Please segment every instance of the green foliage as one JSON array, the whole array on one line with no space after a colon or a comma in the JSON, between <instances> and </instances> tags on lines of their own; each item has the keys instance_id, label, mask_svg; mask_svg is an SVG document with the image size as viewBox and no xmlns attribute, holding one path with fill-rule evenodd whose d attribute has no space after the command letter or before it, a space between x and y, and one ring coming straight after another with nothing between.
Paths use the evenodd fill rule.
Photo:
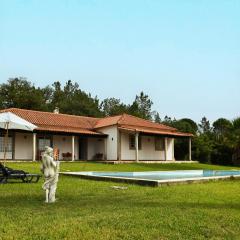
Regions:
<instances>
[{"instance_id":1,"label":"green foliage","mask_svg":"<svg viewBox=\"0 0 240 240\"><path fill-rule=\"evenodd\" d=\"M140 95L136 95L135 99L131 106L129 108L129 112L130 114L144 119L151 120L152 118L152 112L151 110L153 103L149 97L148 95L144 94L144 92L141 92Z\"/></svg>"},{"instance_id":2,"label":"green foliage","mask_svg":"<svg viewBox=\"0 0 240 240\"><path fill-rule=\"evenodd\" d=\"M207 134L211 132L211 128L209 120L208 121L206 117L203 117L199 125L199 129L200 133Z\"/></svg>"},{"instance_id":3,"label":"green foliage","mask_svg":"<svg viewBox=\"0 0 240 240\"><path fill-rule=\"evenodd\" d=\"M140 92L140 95L136 95L135 99L132 104L127 105L123 103L121 103L120 99L112 98L107 98L102 101L100 105L100 108L102 112L105 116L109 116L122 114L125 113L149 120L152 120L152 116L154 116L154 114L152 111L152 107L153 103L149 97L149 96L144 93L145 92ZM156 120L160 120L159 114L158 116L159 118Z\"/></svg>"},{"instance_id":4,"label":"green foliage","mask_svg":"<svg viewBox=\"0 0 240 240\"><path fill-rule=\"evenodd\" d=\"M239 117L235 119L234 118L232 125L233 123L233 128L236 129L240 129L240 117Z\"/></svg>"},{"instance_id":5,"label":"green foliage","mask_svg":"<svg viewBox=\"0 0 240 240\"><path fill-rule=\"evenodd\" d=\"M193 148L193 158L198 160L203 163L211 163L211 153L213 149L213 143L208 134L202 134L195 138L194 137Z\"/></svg>"},{"instance_id":6,"label":"green foliage","mask_svg":"<svg viewBox=\"0 0 240 240\"><path fill-rule=\"evenodd\" d=\"M160 114L156 111L154 111L153 114L154 122L157 123L161 123L162 122L160 116Z\"/></svg>"},{"instance_id":7,"label":"green foliage","mask_svg":"<svg viewBox=\"0 0 240 240\"><path fill-rule=\"evenodd\" d=\"M46 100L44 97L44 92L39 88L37 88L24 78L19 77L21 78L10 78L6 84L1 84L0 87L1 104L1 108L10 108L12 107L28 109L41 110L47 110Z\"/></svg>"},{"instance_id":8,"label":"green foliage","mask_svg":"<svg viewBox=\"0 0 240 240\"><path fill-rule=\"evenodd\" d=\"M90 95L79 89L79 85L77 83L73 83L71 80L67 81L63 89L62 90L61 85L59 82L55 82L53 86L54 86L55 90L53 95L52 104L51 102L52 109L56 107L56 106L59 107L61 112L64 113L78 115L97 117L101 116L101 113L99 109L99 101L96 96L94 99Z\"/></svg>"},{"instance_id":9,"label":"green foliage","mask_svg":"<svg viewBox=\"0 0 240 240\"><path fill-rule=\"evenodd\" d=\"M181 119L177 121L178 120L174 120L172 124L171 125L176 128L183 132L191 133L195 135L196 134L198 129L197 125L193 120L186 118L182 119Z\"/></svg>"},{"instance_id":10,"label":"green foliage","mask_svg":"<svg viewBox=\"0 0 240 240\"><path fill-rule=\"evenodd\" d=\"M227 136L233 127L233 126L232 122L224 118L220 118L214 122L213 125L213 130L215 134L216 138L219 142L219 140L224 140L225 136L226 138Z\"/></svg>"},{"instance_id":11,"label":"green foliage","mask_svg":"<svg viewBox=\"0 0 240 240\"><path fill-rule=\"evenodd\" d=\"M166 115L164 118L163 122L162 123L169 126L173 127L175 120L174 118L174 120L170 119L172 118Z\"/></svg>"},{"instance_id":12,"label":"green foliage","mask_svg":"<svg viewBox=\"0 0 240 240\"><path fill-rule=\"evenodd\" d=\"M120 99L112 98L107 98L103 100L100 105L100 108L104 115L107 116L119 115L128 112L128 108L125 104L121 103Z\"/></svg>"}]
</instances>

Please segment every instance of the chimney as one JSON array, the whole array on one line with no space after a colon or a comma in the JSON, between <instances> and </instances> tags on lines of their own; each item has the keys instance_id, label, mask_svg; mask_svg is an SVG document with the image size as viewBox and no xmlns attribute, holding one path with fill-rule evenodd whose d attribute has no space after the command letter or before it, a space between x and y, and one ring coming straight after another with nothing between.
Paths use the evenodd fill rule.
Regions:
<instances>
[{"instance_id":1,"label":"chimney","mask_svg":"<svg viewBox=\"0 0 240 240\"><path fill-rule=\"evenodd\" d=\"M55 107L54 111L53 112L53 113L58 114L59 114L59 107Z\"/></svg>"}]
</instances>

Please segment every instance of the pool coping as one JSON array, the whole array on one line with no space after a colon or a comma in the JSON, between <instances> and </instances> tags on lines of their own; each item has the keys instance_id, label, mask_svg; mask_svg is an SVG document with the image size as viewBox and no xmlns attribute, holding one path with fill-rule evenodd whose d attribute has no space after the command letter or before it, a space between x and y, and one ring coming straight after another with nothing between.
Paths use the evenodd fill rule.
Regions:
<instances>
[{"instance_id":1,"label":"pool coping","mask_svg":"<svg viewBox=\"0 0 240 240\"><path fill-rule=\"evenodd\" d=\"M240 179L240 175L219 176L207 177L197 177L193 178L189 177L189 178L174 179L154 180L147 179L141 178L130 178L126 177L108 176L104 176L88 175L86 174L90 172L88 171L86 172L60 172L60 174L68 176L77 177L84 179L102 181L110 181L115 182L130 183L145 186L150 186L155 187L175 185L185 184L198 183L223 180L231 180ZM183 171L185 170L180 170Z\"/></svg>"}]
</instances>

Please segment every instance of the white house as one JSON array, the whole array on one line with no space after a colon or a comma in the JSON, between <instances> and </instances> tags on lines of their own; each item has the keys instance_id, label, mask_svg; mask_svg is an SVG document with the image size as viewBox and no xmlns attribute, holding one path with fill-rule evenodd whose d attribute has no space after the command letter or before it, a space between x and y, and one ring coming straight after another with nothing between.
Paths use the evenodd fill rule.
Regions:
<instances>
[{"instance_id":1,"label":"white house","mask_svg":"<svg viewBox=\"0 0 240 240\"><path fill-rule=\"evenodd\" d=\"M14 130L9 132L7 159L20 160L39 160L46 145L59 150L59 160L88 160L111 161L156 161L175 160L174 155L174 138L181 137L185 137L189 138L189 157L191 161L191 140L192 134L180 132L177 129L125 114L111 117L97 118L61 114L56 111L54 113L13 108L0 111L1 112L11 112L39 127L32 133ZM3 158L3 144L4 130L0 135L0 158Z\"/></svg>"}]
</instances>

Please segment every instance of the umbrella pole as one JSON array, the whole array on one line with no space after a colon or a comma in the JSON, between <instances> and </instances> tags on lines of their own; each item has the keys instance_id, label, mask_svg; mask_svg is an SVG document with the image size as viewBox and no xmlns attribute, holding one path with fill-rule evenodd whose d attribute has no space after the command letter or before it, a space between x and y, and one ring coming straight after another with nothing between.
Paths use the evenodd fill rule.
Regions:
<instances>
[{"instance_id":1,"label":"umbrella pole","mask_svg":"<svg viewBox=\"0 0 240 240\"><path fill-rule=\"evenodd\" d=\"M6 126L6 133L4 139L4 165L5 167L6 158L6 154L7 150L6 152L7 148L6 150L8 143L8 132L9 124L7 121Z\"/></svg>"}]
</instances>

